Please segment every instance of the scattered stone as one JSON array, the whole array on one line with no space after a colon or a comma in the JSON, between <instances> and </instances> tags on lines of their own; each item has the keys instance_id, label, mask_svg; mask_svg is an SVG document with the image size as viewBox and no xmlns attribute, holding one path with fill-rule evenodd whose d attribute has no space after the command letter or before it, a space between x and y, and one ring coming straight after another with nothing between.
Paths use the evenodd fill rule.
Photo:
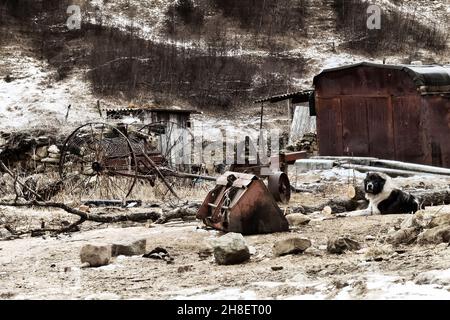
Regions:
<instances>
[{"instance_id":1,"label":"scattered stone","mask_svg":"<svg viewBox=\"0 0 450 320\"><path fill-rule=\"evenodd\" d=\"M278 241L274 244L273 248L273 252L275 256L280 256L290 254L295 254L302 253L312 245L311 241L308 239L304 238L294 237L295 238L290 238L283 240Z\"/></svg>"},{"instance_id":2,"label":"scattered stone","mask_svg":"<svg viewBox=\"0 0 450 320\"><path fill-rule=\"evenodd\" d=\"M449 286L450 284L450 269L446 269L448 270L433 270L421 273L416 277L414 282L417 284L421 285L430 284L435 284L445 286Z\"/></svg>"},{"instance_id":3,"label":"scattered stone","mask_svg":"<svg viewBox=\"0 0 450 320\"><path fill-rule=\"evenodd\" d=\"M270 268L274 271L278 271L283 270L283 267L281 266L273 266Z\"/></svg>"},{"instance_id":4,"label":"scattered stone","mask_svg":"<svg viewBox=\"0 0 450 320\"><path fill-rule=\"evenodd\" d=\"M414 215L410 215L405 219L404 219L400 226L401 229L405 229L412 228L418 227L417 226L415 222L416 219Z\"/></svg>"},{"instance_id":5,"label":"scattered stone","mask_svg":"<svg viewBox=\"0 0 450 320\"><path fill-rule=\"evenodd\" d=\"M81 248L80 257L82 263L88 263L90 267L98 267L108 265L111 259L111 245L107 245L101 244L96 245L86 244Z\"/></svg>"},{"instance_id":6,"label":"scattered stone","mask_svg":"<svg viewBox=\"0 0 450 320\"><path fill-rule=\"evenodd\" d=\"M431 219L429 226L427 227L432 228L440 226L449 226L450 224L450 214L446 213L447 214L440 214Z\"/></svg>"},{"instance_id":7,"label":"scattered stone","mask_svg":"<svg viewBox=\"0 0 450 320\"><path fill-rule=\"evenodd\" d=\"M198 253L200 260L204 260L207 259L213 255L213 248L211 247L207 247L202 249L198 251Z\"/></svg>"},{"instance_id":8,"label":"scattered stone","mask_svg":"<svg viewBox=\"0 0 450 320\"><path fill-rule=\"evenodd\" d=\"M59 160L60 158L60 154L50 153L49 152L48 158L57 159Z\"/></svg>"},{"instance_id":9,"label":"scattered stone","mask_svg":"<svg viewBox=\"0 0 450 320\"><path fill-rule=\"evenodd\" d=\"M321 213L322 211L322 214L327 215L328 215L328 216L332 214L332 208L330 206L326 206L322 209Z\"/></svg>"},{"instance_id":10,"label":"scattered stone","mask_svg":"<svg viewBox=\"0 0 450 320\"><path fill-rule=\"evenodd\" d=\"M47 147L43 146L44 147L40 147L36 149L35 154L40 158L44 158L48 157L48 151Z\"/></svg>"},{"instance_id":11,"label":"scattered stone","mask_svg":"<svg viewBox=\"0 0 450 320\"><path fill-rule=\"evenodd\" d=\"M50 266L51 268L55 268L56 266L56 264L51 264Z\"/></svg>"},{"instance_id":12,"label":"scattered stone","mask_svg":"<svg viewBox=\"0 0 450 320\"><path fill-rule=\"evenodd\" d=\"M6 239L12 236L12 233L5 228L1 227L0 228L0 239Z\"/></svg>"},{"instance_id":13,"label":"scattered stone","mask_svg":"<svg viewBox=\"0 0 450 320\"><path fill-rule=\"evenodd\" d=\"M450 242L450 226L448 225L442 225L444 226L440 226L430 229L429 229L420 234L417 239L417 242L422 245L427 244L439 244L445 242L447 243Z\"/></svg>"},{"instance_id":14,"label":"scattered stone","mask_svg":"<svg viewBox=\"0 0 450 320\"><path fill-rule=\"evenodd\" d=\"M167 262L169 264L173 263L174 259L175 258L171 257L167 250L163 248L159 247L157 247L148 253L143 255L144 258L148 258L152 259L163 260Z\"/></svg>"},{"instance_id":15,"label":"scattered stone","mask_svg":"<svg viewBox=\"0 0 450 320\"><path fill-rule=\"evenodd\" d=\"M327 250L329 253L336 254L342 254L346 251L355 251L361 249L361 248L360 244L356 241L347 237L339 237L337 238L332 238L328 240L327 246Z\"/></svg>"},{"instance_id":16,"label":"scattered stone","mask_svg":"<svg viewBox=\"0 0 450 320\"><path fill-rule=\"evenodd\" d=\"M303 214L299 213L293 213L295 214L290 214L286 216L286 218L289 223L289 225L296 227L306 225L312 220L307 216Z\"/></svg>"},{"instance_id":17,"label":"scattered stone","mask_svg":"<svg viewBox=\"0 0 450 320\"><path fill-rule=\"evenodd\" d=\"M51 153L55 154L59 154L60 152L59 148L55 145L51 145L48 149L48 152Z\"/></svg>"},{"instance_id":18,"label":"scattered stone","mask_svg":"<svg viewBox=\"0 0 450 320\"><path fill-rule=\"evenodd\" d=\"M374 261L378 262L384 260L386 260L389 256L393 254L394 252L392 245L384 245L386 246L373 247L369 247L367 251L365 253L365 257L366 261Z\"/></svg>"},{"instance_id":19,"label":"scattered stone","mask_svg":"<svg viewBox=\"0 0 450 320\"><path fill-rule=\"evenodd\" d=\"M188 272L193 270L193 266L191 265L187 265L185 266L180 266L177 271L179 273L183 273Z\"/></svg>"},{"instance_id":20,"label":"scattered stone","mask_svg":"<svg viewBox=\"0 0 450 320\"><path fill-rule=\"evenodd\" d=\"M249 248L250 255L255 255L257 251L255 247L251 246L247 247Z\"/></svg>"},{"instance_id":21,"label":"scattered stone","mask_svg":"<svg viewBox=\"0 0 450 320\"><path fill-rule=\"evenodd\" d=\"M434 217L434 213L433 215L432 213L425 211L422 210L417 212L413 215L414 219L415 226L419 228L429 228L429 225L431 221Z\"/></svg>"},{"instance_id":22,"label":"scattered stone","mask_svg":"<svg viewBox=\"0 0 450 320\"><path fill-rule=\"evenodd\" d=\"M78 210L83 212L88 213L90 212L90 207L86 205L81 205L78 209Z\"/></svg>"},{"instance_id":23,"label":"scattered stone","mask_svg":"<svg viewBox=\"0 0 450 320\"><path fill-rule=\"evenodd\" d=\"M434 248L439 251L445 250L449 248L449 244L447 243L442 243L438 245Z\"/></svg>"},{"instance_id":24,"label":"scattered stone","mask_svg":"<svg viewBox=\"0 0 450 320\"><path fill-rule=\"evenodd\" d=\"M366 241L375 241L376 239L376 237L369 235L368 234L365 238Z\"/></svg>"},{"instance_id":25,"label":"scattered stone","mask_svg":"<svg viewBox=\"0 0 450 320\"><path fill-rule=\"evenodd\" d=\"M386 239L387 243L394 244L392 245L406 244L410 244L414 242L417 238L421 230L415 227L409 227L411 228L401 229L397 231L396 231L389 235Z\"/></svg>"},{"instance_id":26,"label":"scattered stone","mask_svg":"<svg viewBox=\"0 0 450 320\"><path fill-rule=\"evenodd\" d=\"M304 254L306 254L319 257L324 255L322 251L318 249L313 247L310 247L308 248L304 251Z\"/></svg>"},{"instance_id":27,"label":"scattered stone","mask_svg":"<svg viewBox=\"0 0 450 320\"><path fill-rule=\"evenodd\" d=\"M142 239L131 243L122 243L112 244L112 256L115 257L120 255L127 256L143 255L146 251L146 243L147 243L146 239Z\"/></svg>"},{"instance_id":28,"label":"scattered stone","mask_svg":"<svg viewBox=\"0 0 450 320\"><path fill-rule=\"evenodd\" d=\"M216 239L212 242L214 255L216 262L220 265L229 265L242 263L250 259L250 252L245 242L245 240L242 234L236 233L229 233Z\"/></svg>"},{"instance_id":29,"label":"scattered stone","mask_svg":"<svg viewBox=\"0 0 450 320\"><path fill-rule=\"evenodd\" d=\"M332 282L332 283L335 287L336 289L340 290L348 286L349 286L349 284L347 280L334 279Z\"/></svg>"}]
</instances>

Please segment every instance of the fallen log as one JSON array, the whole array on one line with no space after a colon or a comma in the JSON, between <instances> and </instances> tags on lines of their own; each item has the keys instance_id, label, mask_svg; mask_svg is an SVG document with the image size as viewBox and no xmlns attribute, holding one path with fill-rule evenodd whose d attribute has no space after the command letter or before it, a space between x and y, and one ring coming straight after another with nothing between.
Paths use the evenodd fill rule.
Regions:
<instances>
[{"instance_id":1,"label":"fallen log","mask_svg":"<svg viewBox=\"0 0 450 320\"><path fill-rule=\"evenodd\" d=\"M172 210L165 213L162 213L160 217L156 221L156 223L161 224L168 222L169 220L178 219L183 219L183 220L195 218L198 208L201 204L189 204L184 206L176 208Z\"/></svg>"},{"instance_id":2,"label":"fallen log","mask_svg":"<svg viewBox=\"0 0 450 320\"><path fill-rule=\"evenodd\" d=\"M419 199L422 208L426 206L430 206L445 205L450 204L450 190L436 191L428 190L430 191L410 191L410 193Z\"/></svg>"},{"instance_id":3,"label":"fallen log","mask_svg":"<svg viewBox=\"0 0 450 320\"><path fill-rule=\"evenodd\" d=\"M144 222L151 220L158 224L163 224L171 220L180 218L184 220L191 219L195 219L197 208L200 204L192 203L176 208L171 209L163 213L151 211L149 212L144 212L124 214L96 213L96 214L83 211L71 207L63 203L35 201L24 202L0 201L0 206L17 207L37 207L61 209L80 218L77 221L69 225L59 229L49 228L44 228L44 226L38 229L34 229L23 231L16 231L11 226L5 225L5 227L13 234L13 238L16 238L26 234L39 235L47 232L56 233L62 233L78 231L81 224L87 221L102 223L114 223L127 221L138 222Z\"/></svg>"},{"instance_id":4,"label":"fallen log","mask_svg":"<svg viewBox=\"0 0 450 320\"><path fill-rule=\"evenodd\" d=\"M127 221L139 222L142 221L150 220L157 221L160 217L160 213L151 211L151 212L134 213L126 214L112 215L107 213L103 213L95 214L82 211L71 207L63 203L51 202L29 201L31 202L14 202L0 201L0 206L21 207L37 207L54 208L58 208L63 210L71 214L77 215L81 218L85 219L85 221L89 221L101 223L111 223Z\"/></svg>"}]
</instances>

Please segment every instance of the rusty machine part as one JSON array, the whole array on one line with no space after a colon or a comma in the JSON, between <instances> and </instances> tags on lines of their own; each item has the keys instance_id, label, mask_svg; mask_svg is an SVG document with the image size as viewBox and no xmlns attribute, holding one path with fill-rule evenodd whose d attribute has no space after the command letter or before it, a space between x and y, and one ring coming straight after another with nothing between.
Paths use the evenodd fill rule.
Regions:
<instances>
[{"instance_id":1,"label":"rusty machine part","mask_svg":"<svg viewBox=\"0 0 450 320\"><path fill-rule=\"evenodd\" d=\"M269 164L265 165L235 164L230 167L230 171L243 173L252 174L262 178L268 178L268 186L269 190L274 197L276 201L286 204L289 203L291 195L291 188L290 181L287 174L288 170L288 166L294 164L296 160L307 158L307 154L304 150L299 152L281 153L278 155L271 157Z\"/></svg>"},{"instance_id":2,"label":"rusty machine part","mask_svg":"<svg viewBox=\"0 0 450 320\"><path fill-rule=\"evenodd\" d=\"M267 188L263 181L254 175L231 172L227 172L217 179L217 185L207 196L197 213L197 218L203 220L206 225L226 232L235 232L245 234L260 234L289 231L289 227L288 223L281 210Z\"/></svg>"},{"instance_id":3,"label":"rusty machine part","mask_svg":"<svg viewBox=\"0 0 450 320\"><path fill-rule=\"evenodd\" d=\"M281 202L285 204L289 203L291 195L291 187L289 179L286 173L282 172L278 172L273 174L268 177L268 188L270 192L274 198L277 202Z\"/></svg>"}]
</instances>

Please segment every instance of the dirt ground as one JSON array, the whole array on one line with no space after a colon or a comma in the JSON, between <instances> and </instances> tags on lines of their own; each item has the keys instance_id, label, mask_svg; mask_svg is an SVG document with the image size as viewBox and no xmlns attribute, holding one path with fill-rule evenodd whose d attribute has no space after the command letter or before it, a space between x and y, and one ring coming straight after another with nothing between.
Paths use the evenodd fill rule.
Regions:
<instances>
[{"instance_id":1,"label":"dirt ground","mask_svg":"<svg viewBox=\"0 0 450 320\"><path fill-rule=\"evenodd\" d=\"M251 248L252 255L250 260L244 264L232 266L220 266L215 263L213 256L198 255L208 248L212 239L221 235L218 231L205 229L200 221L186 222L174 221L164 225L126 223L111 225L85 224L80 232L54 237L49 236L31 237L0 242L0 299L388 299L450 299L450 249L447 244L428 246L415 245L394 247L385 243L384 238L390 229L397 227L407 216L402 215L355 217L324 219L323 215L316 213L309 224L286 233L246 236L246 242ZM80 268L79 252L84 243L109 243L147 239L147 251L163 246L174 259L172 264L139 256L129 257L119 256L109 265L98 268ZM331 173L319 173L300 176L303 185L313 185L318 178L323 182L328 180L326 192L296 194L289 207L293 208L302 203L319 203L338 195L348 183L343 179L333 178ZM31 226L43 219L58 220L71 219L66 214L55 211L15 209L0 207L1 219L25 219ZM313 248L302 254L275 257L272 252L273 243L278 240L300 235L311 240ZM348 235L362 245L362 250L339 255L326 252L327 239L338 235ZM398 179L399 184L410 186L421 183L423 179ZM449 205L426 209L450 211ZM448 187L450 181L444 180L432 184L439 187L439 183ZM372 256L368 252L382 252ZM272 267L283 267L275 272Z\"/></svg>"}]
</instances>

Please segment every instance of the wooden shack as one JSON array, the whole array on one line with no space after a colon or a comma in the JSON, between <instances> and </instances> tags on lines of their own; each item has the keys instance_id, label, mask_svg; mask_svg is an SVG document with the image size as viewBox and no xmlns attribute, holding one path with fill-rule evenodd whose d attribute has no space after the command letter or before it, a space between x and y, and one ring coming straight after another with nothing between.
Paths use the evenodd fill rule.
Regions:
<instances>
[{"instance_id":1,"label":"wooden shack","mask_svg":"<svg viewBox=\"0 0 450 320\"><path fill-rule=\"evenodd\" d=\"M169 108L147 108L129 107L131 108L111 109L105 109L106 113L107 119L122 120L127 119L134 120L143 124L158 123L162 122L164 123L169 122L177 124L181 128L190 128L191 124L191 114L199 114L200 112L193 110Z\"/></svg>"},{"instance_id":2,"label":"wooden shack","mask_svg":"<svg viewBox=\"0 0 450 320\"><path fill-rule=\"evenodd\" d=\"M317 117L317 129L320 154L328 156L367 156L439 166L450 168L450 66L426 65L391 65L364 63L324 70L314 78L315 94L314 106Z\"/></svg>"}]
</instances>

